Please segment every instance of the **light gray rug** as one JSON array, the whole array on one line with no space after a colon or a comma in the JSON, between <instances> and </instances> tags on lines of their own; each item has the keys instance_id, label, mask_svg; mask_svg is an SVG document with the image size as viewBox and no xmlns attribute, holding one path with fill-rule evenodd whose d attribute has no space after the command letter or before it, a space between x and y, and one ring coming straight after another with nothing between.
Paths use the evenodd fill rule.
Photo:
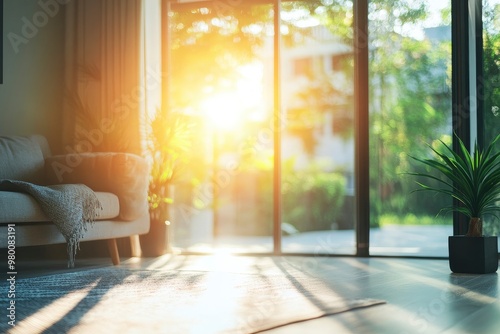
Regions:
<instances>
[{"instance_id":1,"label":"light gray rug","mask_svg":"<svg viewBox=\"0 0 500 334\"><path fill-rule=\"evenodd\" d=\"M16 327L10 328L4 320L0 324L0 332L19 333L148 333L188 334L233 333L241 334L253 333L291 323L384 303L383 301L370 299L348 300L341 298L323 282L318 279L305 275L216 272L181 270L151 270L110 267L17 280L16 285ZM3 293L0 297L1 309L5 310L8 301Z\"/></svg>"}]
</instances>

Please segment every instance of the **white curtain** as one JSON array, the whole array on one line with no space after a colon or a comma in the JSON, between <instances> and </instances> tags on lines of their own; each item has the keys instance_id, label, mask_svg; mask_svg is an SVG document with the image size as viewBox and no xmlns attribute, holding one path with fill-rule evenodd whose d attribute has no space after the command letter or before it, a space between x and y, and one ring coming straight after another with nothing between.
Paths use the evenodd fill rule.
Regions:
<instances>
[{"instance_id":1,"label":"white curtain","mask_svg":"<svg viewBox=\"0 0 500 334\"><path fill-rule=\"evenodd\" d=\"M144 72L144 39L143 0L73 0L66 5L66 41L65 70L65 90L63 142L65 152L113 151L141 153L141 125L147 99L143 76Z\"/></svg>"}]
</instances>

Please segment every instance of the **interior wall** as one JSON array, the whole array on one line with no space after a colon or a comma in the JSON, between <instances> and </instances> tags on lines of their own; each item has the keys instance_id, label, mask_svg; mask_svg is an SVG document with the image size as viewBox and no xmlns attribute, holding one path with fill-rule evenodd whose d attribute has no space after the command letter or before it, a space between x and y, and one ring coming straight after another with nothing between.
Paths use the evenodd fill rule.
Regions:
<instances>
[{"instance_id":1,"label":"interior wall","mask_svg":"<svg viewBox=\"0 0 500 334\"><path fill-rule=\"evenodd\" d=\"M67 1L55 0L4 0L4 36L3 40L4 56L4 80L0 87L0 135L9 135L13 134L22 135L37 133L47 137L54 151L60 150L60 145L63 90L64 36L64 4L59 4Z\"/></svg>"}]
</instances>

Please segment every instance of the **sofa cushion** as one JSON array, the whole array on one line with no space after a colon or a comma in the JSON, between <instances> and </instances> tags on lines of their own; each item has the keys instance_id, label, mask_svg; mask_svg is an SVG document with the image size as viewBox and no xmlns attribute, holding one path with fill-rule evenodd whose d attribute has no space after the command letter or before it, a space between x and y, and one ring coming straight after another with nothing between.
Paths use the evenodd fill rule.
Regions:
<instances>
[{"instance_id":1,"label":"sofa cushion","mask_svg":"<svg viewBox=\"0 0 500 334\"><path fill-rule=\"evenodd\" d=\"M38 184L43 183L44 171L44 152L42 146L46 149L48 145L45 138L41 136L32 136L28 137L20 136L0 136L0 179L14 179Z\"/></svg>"},{"instance_id":2,"label":"sofa cushion","mask_svg":"<svg viewBox=\"0 0 500 334\"><path fill-rule=\"evenodd\" d=\"M0 191L0 223L12 223L35 222L45 222L49 221L34 198L28 194L16 192ZM112 219L117 217L120 209L119 204L118 197L112 193L102 192L96 192L96 195L100 202L103 209L99 214L98 220Z\"/></svg>"},{"instance_id":3,"label":"sofa cushion","mask_svg":"<svg viewBox=\"0 0 500 334\"><path fill-rule=\"evenodd\" d=\"M110 192L117 195L120 203L120 212L119 217L123 220L130 221L142 216L147 213L149 208L147 200L149 171L148 166L144 158L130 153L117 153L96 152L92 153L87 153L52 156L46 159L46 175L48 184L73 183L80 183L84 184L96 192Z\"/></svg>"}]
</instances>

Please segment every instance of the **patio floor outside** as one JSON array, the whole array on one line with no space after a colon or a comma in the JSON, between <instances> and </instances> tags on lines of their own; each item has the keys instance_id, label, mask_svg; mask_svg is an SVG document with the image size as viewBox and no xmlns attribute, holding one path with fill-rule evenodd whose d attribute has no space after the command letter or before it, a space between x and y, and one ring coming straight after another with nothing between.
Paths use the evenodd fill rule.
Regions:
<instances>
[{"instance_id":1,"label":"patio floor outside","mask_svg":"<svg viewBox=\"0 0 500 334\"><path fill-rule=\"evenodd\" d=\"M446 225L422 226L412 226L390 225L379 228L371 228L370 233L370 255L432 257L448 257L448 236L452 235L452 226ZM330 230L299 233L282 237L282 253L328 254L343 255L341 254L351 255L355 254L355 230ZM272 236L230 236L211 237L207 239L208 234L198 230L185 245L184 250L194 252L214 252L223 250L238 253L268 253L273 251Z\"/></svg>"}]
</instances>

